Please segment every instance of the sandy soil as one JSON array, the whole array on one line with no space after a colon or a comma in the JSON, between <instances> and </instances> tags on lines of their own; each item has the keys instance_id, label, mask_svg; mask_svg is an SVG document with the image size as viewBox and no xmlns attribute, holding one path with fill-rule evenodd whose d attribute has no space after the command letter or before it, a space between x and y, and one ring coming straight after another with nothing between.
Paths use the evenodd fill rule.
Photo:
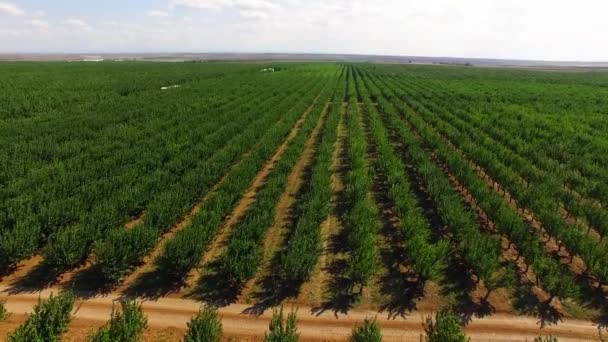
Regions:
<instances>
[{"instance_id":1,"label":"sandy soil","mask_svg":"<svg viewBox=\"0 0 608 342\"><path fill-rule=\"evenodd\" d=\"M330 311L314 314L309 307L298 307L298 328L303 341L343 341L347 339L353 326L367 318L377 316L378 322L383 327L384 341L419 341L422 333L422 322L431 312L416 311L404 318L390 319L374 311L352 311L347 315L337 315ZM593 340L597 335L597 329L591 322L569 319L565 319L558 325L550 326L540 329L536 318L521 316L517 317L501 314L496 314L486 318L475 320L465 329L473 341L520 341L540 335L551 335L559 336L561 341L578 341ZM197 311L200 304L191 300L171 298L164 298L157 301L143 302L143 308L148 317L149 328L145 337L145 341L176 341L183 336L188 321ZM248 341L261 340L266 330L272 314L269 310L257 318L244 313L249 305L235 304L230 306L220 309L226 338L234 337L238 341ZM76 303L73 321L69 331L64 337L65 341L83 341L92 328L102 325L109 317L113 302L119 298L117 294L104 297L99 297ZM8 310L13 313L7 321L0 323L0 339L4 339L7 333L16 328L25 318L24 314L30 311L40 297L47 298L51 292L46 290L39 293L18 295L9 297L7 303Z\"/></svg>"}]
</instances>

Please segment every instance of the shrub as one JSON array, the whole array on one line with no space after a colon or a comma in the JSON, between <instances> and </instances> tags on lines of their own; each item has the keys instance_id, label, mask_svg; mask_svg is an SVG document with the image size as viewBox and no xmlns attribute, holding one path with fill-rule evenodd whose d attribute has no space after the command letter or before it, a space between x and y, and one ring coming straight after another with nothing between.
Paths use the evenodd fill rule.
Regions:
<instances>
[{"instance_id":1,"label":"shrub","mask_svg":"<svg viewBox=\"0 0 608 342\"><path fill-rule=\"evenodd\" d=\"M203 310L199 311L197 315L188 323L188 329L183 342L217 342L221 340L222 334L222 326L218 312L216 308L206 307Z\"/></svg>"},{"instance_id":2,"label":"shrub","mask_svg":"<svg viewBox=\"0 0 608 342\"><path fill-rule=\"evenodd\" d=\"M15 266L19 261L24 259L28 256L33 254L38 247L39 242L38 238L41 234L40 226L34 219L31 218L19 221L13 229L5 230L3 229L0 233L0 268L3 270L9 269Z\"/></svg>"},{"instance_id":3,"label":"shrub","mask_svg":"<svg viewBox=\"0 0 608 342\"><path fill-rule=\"evenodd\" d=\"M141 341L143 332L147 326L147 320L141 308L141 304L135 301L121 301L121 311L116 310L113 305L110 321L91 336L91 342L122 342Z\"/></svg>"},{"instance_id":4,"label":"shrub","mask_svg":"<svg viewBox=\"0 0 608 342\"><path fill-rule=\"evenodd\" d=\"M144 225L141 225L131 230L119 228L109 232L104 240L97 242L95 248L96 262L105 280L109 283L113 283L117 282L130 272L131 267L139 261L154 245L157 241L158 235L157 231Z\"/></svg>"},{"instance_id":5,"label":"shrub","mask_svg":"<svg viewBox=\"0 0 608 342\"><path fill-rule=\"evenodd\" d=\"M534 342L558 342L558 338L554 336L539 336L534 339Z\"/></svg>"},{"instance_id":6,"label":"shrub","mask_svg":"<svg viewBox=\"0 0 608 342\"><path fill-rule=\"evenodd\" d=\"M63 270L73 267L83 260L88 254L94 235L90 230L81 226L74 225L59 231L50 238L47 245L43 248L44 262L56 270Z\"/></svg>"},{"instance_id":7,"label":"shrub","mask_svg":"<svg viewBox=\"0 0 608 342\"><path fill-rule=\"evenodd\" d=\"M273 311L273 316L270 323L269 328L269 333L265 335L264 342L294 342L298 341L299 335L297 332L297 325L296 327L297 320L296 313L294 312L289 313L286 320L283 313L283 306L279 309Z\"/></svg>"},{"instance_id":8,"label":"shrub","mask_svg":"<svg viewBox=\"0 0 608 342\"><path fill-rule=\"evenodd\" d=\"M373 319L365 319L363 326L356 327L353 331L351 338L352 342L382 342L382 336L380 328L377 323L375 318Z\"/></svg>"},{"instance_id":9,"label":"shrub","mask_svg":"<svg viewBox=\"0 0 608 342\"><path fill-rule=\"evenodd\" d=\"M423 325L426 333L426 340L429 342L464 342L468 340L464 332L460 318L450 311L442 310L436 314L434 322L432 317L427 317L426 321Z\"/></svg>"},{"instance_id":10,"label":"shrub","mask_svg":"<svg viewBox=\"0 0 608 342\"><path fill-rule=\"evenodd\" d=\"M8 339L11 342L29 342L36 341L53 342L60 341L61 337L68 329L71 319L71 313L75 300L75 296L69 292L63 292L56 296L51 295L49 299L45 301L39 299L38 303L34 308L34 312L27 317L26 322L11 334Z\"/></svg>"},{"instance_id":11,"label":"shrub","mask_svg":"<svg viewBox=\"0 0 608 342\"><path fill-rule=\"evenodd\" d=\"M0 322L6 320L4 319L8 318L9 314L5 306L6 302L6 299L1 299L0 302Z\"/></svg>"}]
</instances>

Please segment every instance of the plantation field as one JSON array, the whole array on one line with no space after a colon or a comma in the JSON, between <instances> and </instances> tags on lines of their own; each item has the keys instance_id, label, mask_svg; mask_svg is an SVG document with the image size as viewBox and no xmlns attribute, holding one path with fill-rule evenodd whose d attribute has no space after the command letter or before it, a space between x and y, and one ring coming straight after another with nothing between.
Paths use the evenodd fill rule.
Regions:
<instances>
[{"instance_id":1,"label":"plantation field","mask_svg":"<svg viewBox=\"0 0 608 342\"><path fill-rule=\"evenodd\" d=\"M388 341L419 340L424 331L419 317L445 308L458 316L473 340L493 339L516 340L551 334L573 340L595 339L608 318L608 157L608 73L435 66L325 63L152 63L135 62L69 63L0 63L0 296L14 315L0 325L0 340L24 322L38 295L70 291L83 310L59 336L68 341L80 341L109 318L113 300L123 298L145 299L150 325L144 340L181 340L186 330L186 318L195 314L199 305L218 307L225 318L225 337L262 339L274 306L300 307L302 340L346 340L355 325L376 314ZM516 327L504 327L510 319L522 320ZM326 325L327 337L318 333Z\"/></svg>"}]
</instances>

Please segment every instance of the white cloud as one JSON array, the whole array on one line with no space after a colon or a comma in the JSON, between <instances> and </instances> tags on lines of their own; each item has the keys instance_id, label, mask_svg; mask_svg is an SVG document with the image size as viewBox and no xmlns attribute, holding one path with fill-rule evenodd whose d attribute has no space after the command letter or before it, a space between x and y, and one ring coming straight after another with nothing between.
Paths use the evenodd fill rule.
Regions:
<instances>
[{"instance_id":1,"label":"white cloud","mask_svg":"<svg viewBox=\"0 0 608 342\"><path fill-rule=\"evenodd\" d=\"M269 10L274 9L279 7L278 5L272 2L264 0L233 0L233 6L241 9L256 10Z\"/></svg>"},{"instance_id":2,"label":"white cloud","mask_svg":"<svg viewBox=\"0 0 608 342\"><path fill-rule=\"evenodd\" d=\"M22 36L24 32L20 30L6 29L1 29L0 27L0 37L6 37L17 38Z\"/></svg>"},{"instance_id":3,"label":"white cloud","mask_svg":"<svg viewBox=\"0 0 608 342\"><path fill-rule=\"evenodd\" d=\"M239 11L239 13L243 18L261 20L268 19L270 15L268 12L257 10L250 10L247 9Z\"/></svg>"},{"instance_id":4,"label":"white cloud","mask_svg":"<svg viewBox=\"0 0 608 342\"><path fill-rule=\"evenodd\" d=\"M0 51L139 51L262 52L267 51L412 55L433 56L579 60L608 60L608 40L604 37L608 27L604 13L608 13L608 2L593 0L579 0L574 5L568 0L504 0L500 1L474 0L317 0L156 0L160 9L170 15L161 20L146 15L145 8L126 9L111 16L97 19L73 8L75 19L64 21L49 12L46 17L36 17L28 11L28 18L51 22L47 35L31 29L36 24L25 27L23 20L0 17ZM112 7L103 3L107 10L111 11Z\"/></svg>"},{"instance_id":5,"label":"white cloud","mask_svg":"<svg viewBox=\"0 0 608 342\"><path fill-rule=\"evenodd\" d=\"M172 0L172 5L182 7L202 9L213 9L234 8L244 10L268 10L280 7L275 3L268 0Z\"/></svg>"},{"instance_id":6,"label":"white cloud","mask_svg":"<svg viewBox=\"0 0 608 342\"><path fill-rule=\"evenodd\" d=\"M20 16L26 13L25 12L25 11L16 5L12 3L4 2L0 2L0 13L2 13L15 16Z\"/></svg>"},{"instance_id":7,"label":"white cloud","mask_svg":"<svg viewBox=\"0 0 608 342\"><path fill-rule=\"evenodd\" d=\"M74 18L70 18L66 20L65 19L64 24L77 28L90 31L92 28L87 22L81 19Z\"/></svg>"},{"instance_id":8,"label":"white cloud","mask_svg":"<svg viewBox=\"0 0 608 342\"><path fill-rule=\"evenodd\" d=\"M202 9L218 9L232 5L233 0L172 0L172 5L182 7Z\"/></svg>"},{"instance_id":9,"label":"white cloud","mask_svg":"<svg viewBox=\"0 0 608 342\"><path fill-rule=\"evenodd\" d=\"M64 23L70 25L75 26L77 26L84 27L89 25L84 21L80 19L75 19L71 18L64 21Z\"/></svg>"},{"instance_id":10,"label":"white cloud","mask_svg":"<svg viewBox=\"0 0 608 342\"><path fill-rule=\"evenodd\" d=\"M168 17L171 15L168 12L159 10L151 10L147 12L147 15L151 17Z\"/></svg>"},{"instance_id":11,"label":"white cloud","mask_svg":"<svg viewBox=\"0 0 608 342\"><path fill-rule=\"evenodd\" d=\"M278 4L270 0L172 0L171 6L174 7L178 6L179 7L199 9L226 10L230 9L236 11L243 19L264 20L273 16L273 12L281 7Z\"/></svg>"},{"instance_id":12,"label":"white cloud","mask_svg":"<svg viewBox=\"0 0 608 342\"><path fill-rule=\"evenodd\" d=\"M38 10L32 13L32 17L37 18L41 18L46 17L46 12L42 10Z\"/></svg>"},{"instance_id":13,"label":"white cloud","mask_svg":"<svg viewBox=\"0 0 608 342\"><path fill-rule=\"evenodd\" d=\"M48 22L43 20L37 19L33 19L26 22L26 23L33 28L42 31L48 31L49 27L50 26Z\"/></svg>"}]
</instances>

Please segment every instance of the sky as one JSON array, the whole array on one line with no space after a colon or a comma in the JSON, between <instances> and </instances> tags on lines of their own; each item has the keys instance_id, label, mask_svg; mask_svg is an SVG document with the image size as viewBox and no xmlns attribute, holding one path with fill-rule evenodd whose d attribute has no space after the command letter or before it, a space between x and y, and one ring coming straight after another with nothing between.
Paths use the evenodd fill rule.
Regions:
<instances>
[{"instance_id":1,"label":"sky","mask_svg":"<svg viewBox=\"0 0 608 342\"><path fill-rule=\"evenodd\" d=\"M239 52L329 53L544 60L565 61L608 61L608 2L602 0L313 0L30 0L0 0L0 53L118 53L141 52Z\"/></svg>"}]
</instances>

